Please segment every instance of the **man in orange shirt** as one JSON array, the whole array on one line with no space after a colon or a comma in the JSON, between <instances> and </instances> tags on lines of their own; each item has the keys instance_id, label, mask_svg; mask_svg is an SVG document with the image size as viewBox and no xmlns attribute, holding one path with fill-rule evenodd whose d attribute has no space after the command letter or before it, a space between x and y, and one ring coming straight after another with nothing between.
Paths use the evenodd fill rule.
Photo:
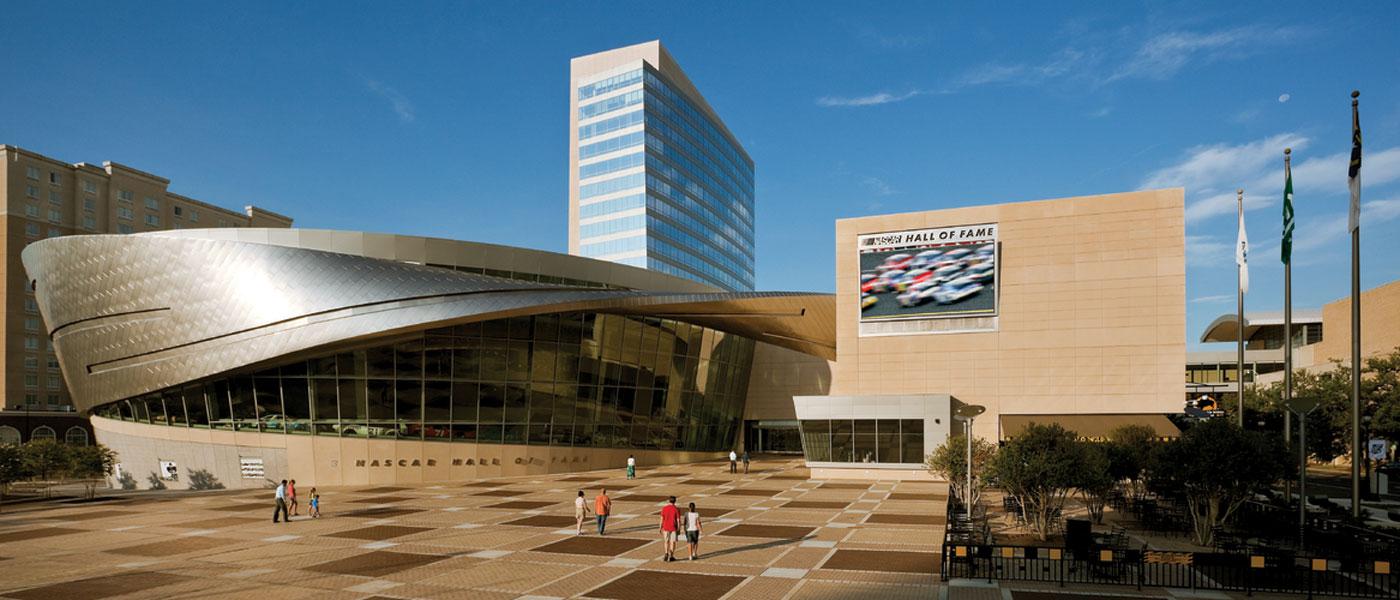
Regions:
<instances>
[{"instance_id":1,"label":"man in orange shirt","mask_svg":"<svg viewBox=\"0 0 1400 600\"><path fill-rule=\"evenodd\" d=\"M611 500L606 493L606 488L603 488L595 500L595 512L598 532L599 536L604 535L607 519L611 511Z\"/></svg>"}]
</instances>

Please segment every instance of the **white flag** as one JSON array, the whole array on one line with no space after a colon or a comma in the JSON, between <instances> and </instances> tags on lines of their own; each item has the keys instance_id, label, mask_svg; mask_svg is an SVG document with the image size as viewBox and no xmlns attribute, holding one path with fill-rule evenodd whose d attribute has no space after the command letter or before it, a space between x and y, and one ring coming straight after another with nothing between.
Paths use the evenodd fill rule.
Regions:
<instances>
[{"instance_id":1,"label":"white flag","mask_svg":"<svg viewBox=\"0 0 1400 600\"><path fill-rule=\"evenodd\" d=\"M1248 244L1242 208L1240 209L1239 216L1238 241L1237 242L1236 263L1240 270L1240 289L1241 293L1247 293L1249 286L1249 277L1247 261L1248 248Z\"/></svg>"}]
</instances>

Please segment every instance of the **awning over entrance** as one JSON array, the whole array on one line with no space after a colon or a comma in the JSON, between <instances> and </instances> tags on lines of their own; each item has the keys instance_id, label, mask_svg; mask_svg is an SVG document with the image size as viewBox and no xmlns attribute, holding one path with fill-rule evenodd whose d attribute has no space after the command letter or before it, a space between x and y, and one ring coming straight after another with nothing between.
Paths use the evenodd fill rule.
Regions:
<instances>
[{"instance_id":1,"label":"awning over entrance","mask_svg":"<svg viewBox=\"0 0 1400 600\"><path fill-rule=\"evenodd\" d=\"M1041 415L1000 415L1001 436L1003 440L1016 437L1033 422L1046 425L1057 424L1068 430L1078 433L1081 438L1093 440L1107 439L1109 432L1124 425L1146 425L1153 428L1159 438L1176 438L1180 436L1180 430L1163 414L1045 414Z\"/></svg>"}]
</instances>

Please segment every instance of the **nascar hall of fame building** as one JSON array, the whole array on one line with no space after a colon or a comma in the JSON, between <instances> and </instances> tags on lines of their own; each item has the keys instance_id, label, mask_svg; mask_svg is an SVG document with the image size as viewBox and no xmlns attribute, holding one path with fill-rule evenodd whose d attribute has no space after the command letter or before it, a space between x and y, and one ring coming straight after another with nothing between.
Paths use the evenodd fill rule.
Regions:
<instances>
[{"instance_id":1,"label":"nascar hall of fame building","mask_svg":"<svg viewBox=\"0 0 1400 600\"><path fill-rule=\"evenodd\" d=\"M34 242L22 256L77 408L90 413L97 440L118 452L122 472L140 480L156 476L177 490L195 476L229 487L260 487L282 478L321 486L449 480L617 468L632 454L644 465L719 458L741 442L752 371L762 370L752 395L763 397L809 385L788 387L784 369L825 362L834 355L834 298L830 294L733 292L653 271L588 258L494 245L393 235L292 229L184 230L126 235L69 236Z\"/></svg>"},{"instance_id":2,"label":"nascar hall of fame building","mask_svg":"<svg viewBox=\"0 0 1400 600\"><path fill-rule=\"evenodd\" d=\"M923 477L923 457L961 427L952 417L962 404L986 408L974 422L974 434L992 440L1006 440L1032 422L1057 423L1093 439L1124 423L1146 423L1165 438L1178 433L1164 414L1181 411L1181 368L1185 355L1184 192L1179 188L844 219L836 224L836 354L829 393L794 397L806 457L816 476Z\"/></svg>"}]
</instances>

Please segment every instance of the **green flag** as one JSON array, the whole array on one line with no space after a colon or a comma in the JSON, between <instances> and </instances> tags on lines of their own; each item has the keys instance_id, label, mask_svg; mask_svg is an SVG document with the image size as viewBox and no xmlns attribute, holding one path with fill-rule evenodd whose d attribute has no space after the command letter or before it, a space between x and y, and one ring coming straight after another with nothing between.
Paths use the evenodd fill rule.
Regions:
<instances>
[{"instance_id":1,"label":"green flag","mask_svg":"<svg viewBox=\"0 0 1400 600\"><path fill-rule=\"evenodd\" d=\"M1284 264L1289 264L1291 256L1291 243L1294 226L1294 211L1292 202L1293 192L1291 177L1291 169L1286 160L1285 165L1285 182L1283 204L1283 228L1281 246L1281 259Z\"/></svg>"}]
</instances>

